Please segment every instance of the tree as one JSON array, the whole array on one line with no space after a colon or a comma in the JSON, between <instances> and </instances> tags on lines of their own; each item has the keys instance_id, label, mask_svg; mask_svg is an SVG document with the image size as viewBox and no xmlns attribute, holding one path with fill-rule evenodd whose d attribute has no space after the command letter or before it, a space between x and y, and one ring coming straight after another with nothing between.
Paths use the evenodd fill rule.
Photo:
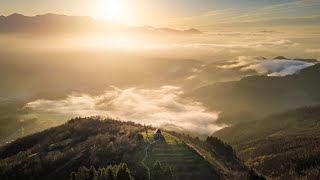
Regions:
<instances>
[{"instance_id":1,"label":"tree","mask_svg":"<svg viewBox=\"0 0 320 180\"><path fill-rule=\"evenodd\" d=\"M152 179L157 180L161 180L163 177L163 169L161 165L160 161L157 160L154 165L152 171Z\"/></svg>"},{"instance_id":2,"label":"tree","mask_svg":"<svg viewBox=\"0 0 320 180\"><path fill-rule=\"evenodd\" d=\"M96 170L92 165L89 170L88 177L89 175L89 179L96 180L97 179L96 176Z\"/></svg>"},{"instance_id":3,"label":"tree","mask_svg":"<svg viewBox=\"0 0 320 180\"><path fill-rule=\"evenodd\" d=\"M102 180L102 176L104 172L104 170L103 172L104 168L99 168L97 172L97 180Z\"/></svg>"},{"instance_id":4,"label":"tree","mask_svg":"<svg viewBox=\"0 0 320 180\"><path fill-rule=\"evenodd\" d=\"M155 180L171 180L175 179L173 173L172 174L172 169L169 167L167 167L165 171L164 171L162 166L160 162L161 161L156 161L153 167L151 173L152 171L152 179Z\"/></svg>"},{"instance_id":5,"label":"tree","mask_svg":"<svg viewBox=\"0 0 320 180\"><path fill-rule=\"evenodd\" d=\"M78 180L88 180L89 176L88 172L89 170L85 167L80 167L77 174L78 174L77 179Z\"/></svg>"},{"instance_id":6,"label":"tree","mask_svg":"<svg viewBox=\"0 0 320 180\"><path fill-rule=\"evenodd\" d=\"M175 179L173 175L172 171L170 167L167 167L163 175L164 179L167 180L171 180Z\"/></svg>"},{"instance_id":7,"label":"tree","mask_svg":"<svg viewBox=\"0 0 320 180\"><path fill-rule=\"evenodd\" d=\"M104 175L107 180L114 180L115 178L115 172L113 171L113 167L112 166L108 166L106 171L105 175Z\"/></svg>"},{"instance_id":8,"label":"tree","mask_svg":"<svg viewBox=\"0 0 320 180\"><path fill-rule=\"evenodd\" d=\"M117 177L116 179L119 180L131 180L132 178L129 170L126 164L123 163L118 166Z\"/></svg>"}]
</instances>

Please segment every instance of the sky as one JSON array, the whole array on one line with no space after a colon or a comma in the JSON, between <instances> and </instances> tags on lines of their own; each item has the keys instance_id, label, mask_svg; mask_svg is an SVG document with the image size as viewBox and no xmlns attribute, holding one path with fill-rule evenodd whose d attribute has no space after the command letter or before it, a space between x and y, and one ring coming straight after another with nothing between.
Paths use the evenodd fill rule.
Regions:
<instances>
[{"instance_id":1,"label":"sky","mask_svg":"<svg viewBox=\"0 0 320 180\"><path fill-rule=\"evenodd\" d=\"M187 27L212 28L219 26L268 26L291 25L299 26L304 25L318 26L320 23L320 0L223 0L66 0L0 0L0 14L5 15L9 15L13 13L18 13L26 15L33 15L51 13L70 15L90 16L96 18L104 19L112 21L116 23L132 25L143 25L164 26Z\"/></svg>"}]
</instances>

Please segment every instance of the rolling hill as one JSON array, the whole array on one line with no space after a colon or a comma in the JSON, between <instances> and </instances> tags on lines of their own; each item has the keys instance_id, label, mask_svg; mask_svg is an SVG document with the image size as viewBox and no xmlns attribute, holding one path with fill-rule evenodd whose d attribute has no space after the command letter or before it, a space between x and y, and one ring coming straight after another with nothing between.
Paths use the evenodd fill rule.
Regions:
<instances>
[{"instance_id":1,"label":"rolling hill","mask_svg":"<svg viewBox=\"0 0 320 180\"><path fill-rule=\"evenodd\" d=\"M111 119L105 119L98 117L93 117L89 118L79 118L73 119L62 125L31 135L21 138L0 148L0 179L66 179L70 177L71 172L83 171L83 167L94 167L97 169L119 164L119 170L124 166L120 163L126 163L132 175L136 179L148 179L150 173L152 178L155 172L153 165L159 162L165 167L172 169L173 176L179 179L234 179L231 177L243 177L244 179L261 178L253 171L248 168L238 159L230 146L217 139L210 137L205 141L172 132L163 131L164 139L160 141L153 141L152 134L154 128L137 124L130 122L123 122Z\"/></svg>"},{"instance_id":2,"label":"rolling hill","mask_svg":"<svg viewBox=\"0 0 320 180\"><path fill-rule=\"evenodd\" d=\"M319 172L320 162L319 160L320 148L319 144L320 140L320 106L316 106L312 107L305 107L292 110L285 112L272 115L266 117L255 121L240 123L231 127L226 128L215 133L214 135L231 144L235 149L240 158L249 166L253 167L267 177L275 179L319 179L320 175Z\"/></svg>"}]
</instances>

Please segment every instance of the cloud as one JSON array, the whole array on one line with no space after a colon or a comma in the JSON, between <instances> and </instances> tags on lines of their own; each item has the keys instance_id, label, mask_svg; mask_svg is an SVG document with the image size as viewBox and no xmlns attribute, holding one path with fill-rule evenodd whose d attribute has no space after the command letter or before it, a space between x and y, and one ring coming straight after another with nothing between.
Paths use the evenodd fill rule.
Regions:
<instances>
[{"instance_id":1,"label":"cloud","mask_svg":"<svg viewBox=\"0 0 320 180\"><path fill-rule=\"evenodd\" d=\"M233 17L233 23L246 23L244 24L253 23L261 23L258 25L267 25L264 23L270 23L274 25L294 24L318 24L317 20L319 16L318 12L314 11L314 7L319 7L320 2L316 0L302 0L298 1L276 4L267 6L249 11L239 16Z\"/></svg>"},{"instance_id":2,"label":"cloud","mask_svg":"<svg viewBox=\"0 0 320 180\"><path fill-rule=\"evenodd\" d=\"M237 60L229 61L229 63L224 65L218 66L220 68L227 69L236 68L240 68L241 71L255 71L259 74L261 74L271 76L282 76L291 75L299 71L300 70L313 65L315 64L296 60L285 60L269 59L253 58L255 57L239 56Z\"/></svg>"},{"instance_id":3,"label":"cloud","mask_svg":"<svg viewBox=\"0 0 320 180\"><path fill-rule=\"evenodd\" d=\"M239 49L250 48L254 49L261 48L265 48L284 47L295 47L300 45L297 43L295 43L290 40L284 39L280 39L282 40L266 41L260 41L245 43L237 43L239 44L233 43L234 44L228 43L219 43L221 44L213 43L202 43L182 44L173 44L170 46L175 47L194 48L213 48L232 49Z\"/></svg>"},{"instance_id":4,"label":"cloud","mask_svg":"<svg viewBox=\"0 0 320 180\"><path fill-rule=\"evenodd\" d=\"M170 127L174 126L178 128L206 135L209 135L223 127L215 123L218 117L219 112L207 112L201 103L185 101L178 96L184 92L179 87L169 86L164 86L159 89L143 89L131 88L123 90L114 87L114 89L103 93L97 96L93 96L86 94L73 93L64 99L58 100L50 100L40 99L26 104L25 108L29 109L34 115L39 117L43 114L49 113L62 114L70 116L92 116L96 115L109 116L129 121L145 124L149 124L160 127Z\"/></svg>"},{"instance_id":5,"label":"cloud","mask_svg":"<svg viewBox=\"0 0 320 180\"><path fill-rule=\"evenodd\" d=\"M320 48L318 49L306 49L305 52L310 53L320 53Z\"/></svg>"},{"instance_id":6,"label":"cloud","mask_svg":"<svg viewBox=\"0 0 320 180\"><path fill-rule=\"evenodd\" d=\"M214 28L222 26L231 26L233 27L239 25L241 26L246 25L256 26L277 25L319 25L319 14L318 9L320 6L320 0L300 0L298 1L290 1L283 3L275 2L270 5L267 5L260 7L234 8L219 9L202 13L201 15L188 17L177 18L173 23L178 24L187 24L193 22L201 27L207 27Z\"/></svg>"}]
</instances>

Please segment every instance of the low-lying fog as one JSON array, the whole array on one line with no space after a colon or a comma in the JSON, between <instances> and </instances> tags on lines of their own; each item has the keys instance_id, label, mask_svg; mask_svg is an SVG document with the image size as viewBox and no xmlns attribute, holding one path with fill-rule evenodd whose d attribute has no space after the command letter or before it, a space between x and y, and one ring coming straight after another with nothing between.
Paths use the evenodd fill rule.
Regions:
<instances>
[{"instance_id":1,"label":"low-lying fog","mask_svg":"<svg viewBox=\"0 0 320 180\"><path fill-rule=\"evenodd\" d=\"M246 76L255 75L283 76L292 74L317 62L309 59L316 59L320 57L320 49L318 48L319 34L311 32L307 34L291 33L260 30L262 31L238 32L225 31L195 35L171 36L160 37L135 35L99 36L39 36L11 34L0 35L0 78L1 82L0 97L0 138L2 143L39 130L62 123L73 117L98 115L109 116L144 124L149 124L170 129L191 131L201 135L209 135L227 125L216 123L220 112L212 110L191 98L186 98L184 94L202 86L218 82L238 80ZM289 59L273 59L277 56L284 56ZM296 59L303 58L308 60Z\"/></svg>"},{"instance_id":2,"label":"low-lying fog","mask_svg":"<svg viewBox=\"0 0 320 180\"><path fill-rule=\"evenodd\" d=\"M24 108L29 109L28 118L38 118L46 115L47 119L44 120L50 120L50 114L60 114L66 116L65 121L71 116L80 116L80 117L101 115L102 116L109 116L123 120L136 122L137 123L151 125L158 127L163 127L168 129L168 127L180 130L185 130L191 132L198 132L202 135L209 135L223 127L222 125L218 125L214 122L218 119L218 112L207 112L205 108L200 103L187 101L179 97L178 95L183 93L182 88L171 86L164 86L157 89L143 89L131 88L122 90L118 88L114 87L113 90L105 91L104 93L92 96L87 94L75 93L72 94L63 99L55 100L40 99L27 103Z\"/></svg>"}]
</instances>

